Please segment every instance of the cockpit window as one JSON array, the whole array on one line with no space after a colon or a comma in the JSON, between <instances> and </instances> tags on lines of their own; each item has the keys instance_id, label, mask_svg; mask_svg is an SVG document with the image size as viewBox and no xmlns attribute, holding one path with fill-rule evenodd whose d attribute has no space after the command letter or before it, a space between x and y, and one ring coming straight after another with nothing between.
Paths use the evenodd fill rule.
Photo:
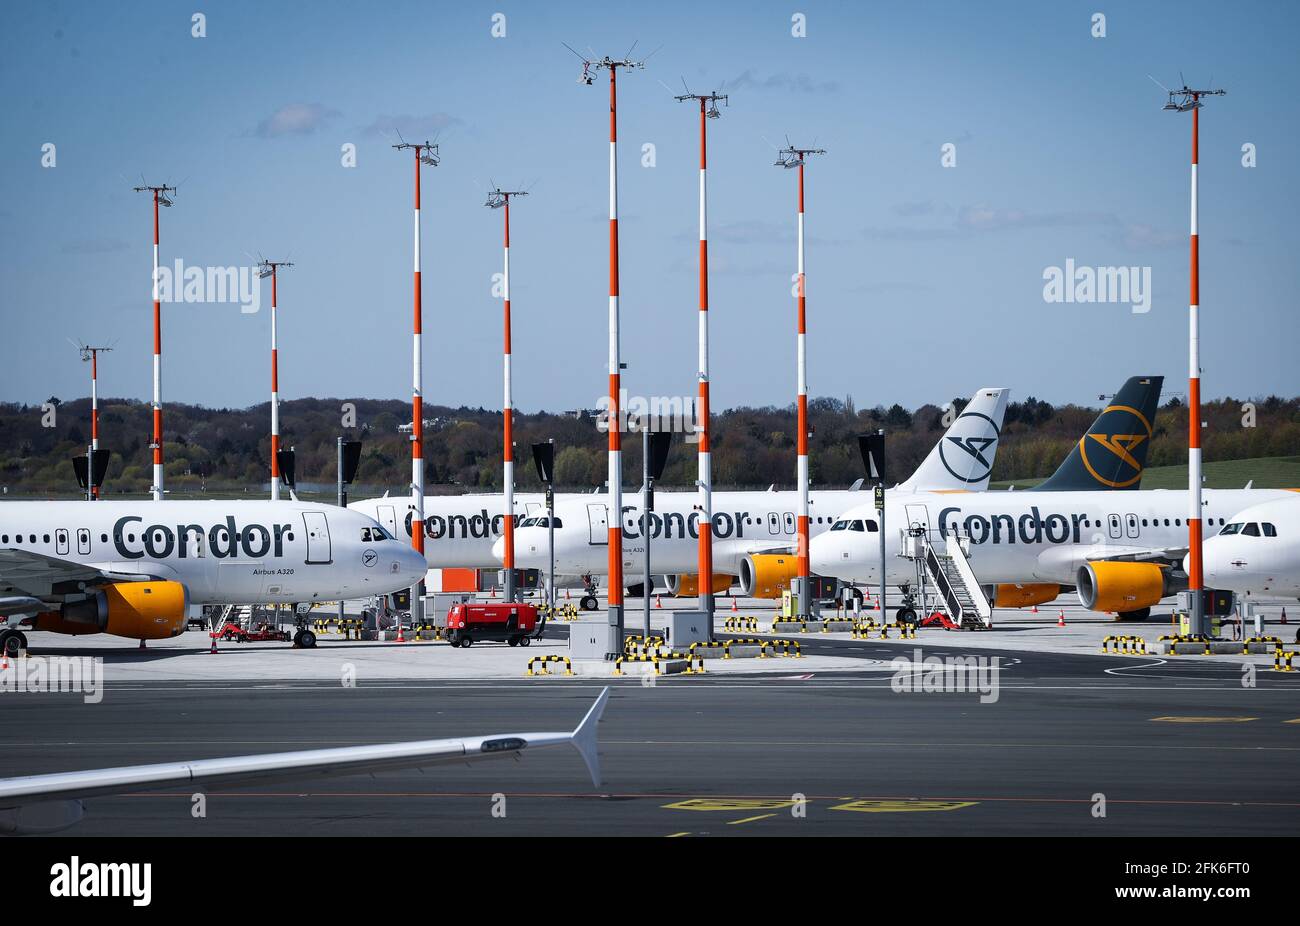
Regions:
<instances>
[{"instance_id":1,"label":"cockpit window","mask_svg":"<svg viewBox=\"0 0 1300 926\"><path fill-rule=\"evenodd\" d=\"M361 527L361 542L372 542L371 528L367 527Z\"/></svg>"},{"instance_id":2,"label":"cockpit window","mask_svg":"<svg viewBox=\"0 0 1300 926\"><path fill-rule=\"evenodd\" d=\"M863 520L853 520L850 524L849 530L856 532L865 532L865 526Z\"/></svg>"},{"instance_id":3,"label":"cockpit window","mask_svg":"<svg viewBox=\"0 0 1300 926\"><path fill-rule=\"evenodd\" d=\"M1241 532L1245 536L1251 536L1256 537L1260 536L1259 524L1251 522L1245 525Z\"/></svg>"},{"instance_id":4,"label":"cockpit window","mask_svg":"<svg viewBox=\"0 0 1300 926\"><path fill-rule=\"evenodd\" d=\"M1262 525L1264 537L1277 537L1277 532L1274 524L1265 522Z\"/></svg>"},{"instance_id":5,"label":"cockpit window","mask_svg":"<svg viewBox=\"0 0 1300 926\"><path fill-rule=\"evenodd\" d=\"M867 519L865 522L866 528L868 532L878 532L878 527L877 522L871 519Z\"/></svg>"},{"instance_id":6,"label":"cockpit window","mask_svg":"<svg viewBox=\"0 0 1300 926\"><path fill-rule=\"evenodd\" d=\"M364 542L379 542L396 539L385 529L377 525L372 527L362 527L361 532L361 540Z\"/></svg>"},{"instance_id":7,"label":"cockpit window","mask_svg":"<svg viewBox=\"0 0 1300 926\"><path fill-rule=\"evenodd\" d=\"M1221 530L1220 535L1233 535L1241 533L1242 529L1244 525L1239 522L1234 522L1227 525Z\"/></svg>"},{"instance_id":8,"label":"cockpit window","mask_svg":"<svg viewBox=\"0 0 1300 926\"><path fill-rule=\"evenodd\" d=\"M849 521L845 520L838 520L831 526L831 531L843 531L849 529Z\"/></svg>"}]
</instances>

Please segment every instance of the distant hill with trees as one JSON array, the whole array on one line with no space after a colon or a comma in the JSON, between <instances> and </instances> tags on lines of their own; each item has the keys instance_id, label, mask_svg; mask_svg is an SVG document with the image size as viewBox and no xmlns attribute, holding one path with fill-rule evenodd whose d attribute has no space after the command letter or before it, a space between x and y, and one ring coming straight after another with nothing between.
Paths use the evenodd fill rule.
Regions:
<instances>
[{"instance_id":1,"label":"distant hill with trees","mask_svg":"<svg viewBox=\"0 0 1300 926\"><path fill-rule=\"evenodd\" d=\"M396 400L310 398L281 402L283 445L295 448L301 498L333 497L337 437L361 440L364 447L354 494L406 493L410 473L409 404ZM172 403L164 406L165 456L168 489L175 497L261 494L269 473L269 403L242 409L214 409ZM823 397L810 400L812 481L817 487L846 487L863 474L855 439L859 433L885 428L891 481L906 478L943 433L944 409L934 406L857 409L852 401ZM0 483L7 498L76 496L72 456L84 453L90 431L88 398L66 401L53 397L43 406L0 402ZM714 414L712 429L715 486L719 488L791 488L795 472L794 407L738 407ZM501 489L501 415L496 409L426 406L425 453L429 491L437 494ZM993 475L996 481L1034 480L1049 475L1098 414L1099 408L1055 406L1032 397L1009 404ZM1239 399L1227 398L1203 406L1205 459L1211 461L1300 455L1300 399L1271 397L1253 400L1253 423ZM556 472L559 488L587 490L605 484L607 438L588 413L515 414L517 477L521 490L539 487L528 445L554 437L557 448ZM101 399L101 445L113 451L104 495L138 496L147 493L151 480L149 405L138 400ZM1176 465L1186 460L1186 410L1175 397L1161 408L1147 465ZM661 485L690 488L696 474L695 445L678 439ZM640 439L625 439L626 486L640 485ZM343 427L348 404L355 415Z\"/></svg>"}]
</instances>

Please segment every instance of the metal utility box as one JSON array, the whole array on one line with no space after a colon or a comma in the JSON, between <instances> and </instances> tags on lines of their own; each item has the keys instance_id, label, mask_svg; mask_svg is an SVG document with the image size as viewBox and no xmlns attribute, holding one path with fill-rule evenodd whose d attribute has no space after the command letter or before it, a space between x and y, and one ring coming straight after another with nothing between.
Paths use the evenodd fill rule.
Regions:
<instances>
[{"instance_id":1,"label":"metal utility box","mask_svg":"<svg viewBox=\"0 0 1300 926\"><path fill-rule=\"evenodd\" d=\"M431 594L424 596L424 606L423 613L425 621L439 627L446 628L446 617L451 608L457 604L473 600L473 594L468 592L444 592Z\"/></svg>"},{"instance_id":2,"label":"metal utility box","mask_svg":"<svg viewBox=\"0 0 1300 926\"><path fill-rule=\"evenodd\" d=\"M666 641L674 651L685 652L692 643L710 641L709 613L701 610L673 610L668 613L668 623L666 629Z\"/></svg>"},{"instance_id":3,"label":"metal utility box","mask_svg":"<svg viewBox=\"0 0 1300 926\"><path fill-rule=\"evenodd\" d=\"M602 660L616 658L622 651L622 641L617 628L603 621L581 621L568 624L570 657L573 659Z\"/></svg>"}]
</instances>

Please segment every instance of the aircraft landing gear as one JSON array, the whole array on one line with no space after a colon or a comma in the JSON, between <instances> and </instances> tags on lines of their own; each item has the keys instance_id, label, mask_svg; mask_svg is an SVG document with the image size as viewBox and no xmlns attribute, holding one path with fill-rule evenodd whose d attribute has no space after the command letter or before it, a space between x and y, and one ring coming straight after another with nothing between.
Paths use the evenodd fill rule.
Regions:
<instances>
[{"instance_id":1,"label":"aircraft landing gear","mask_svg":"<svg viewBox=\"0 0 1300 926\"><path fill-rule=\"evenodd\" d=\"M6 629L0 632L0 652L3 652L4 656L16 658L27 649L28 641L23 632L13 629Z\"/></svg>"},{"instance_id":2,"label":"aircraft landing gear","mask_svg":"<svg viewBox=\"0 0 1300 926\"><path fill-rule=\"evenodd\" d=\"M583 611L595 611L598 606L598 601L596 596L597 586L595 581L590 574L583 576L584 582L584 593L580 600L580 606Z\"/></svg>"},{"instance_id":3,"label":"aircraft landing gear","mask_svg":"<svg viewBox=\"0 0 1300 926\"><path fill-rule=\"evenodd\" d=\"M299 613L296 602L292 607L296 631L292 637L292 644L294 648L315 648L317 641L315 633L309 629L307 615Z\"/></svg>"}]
</instances>

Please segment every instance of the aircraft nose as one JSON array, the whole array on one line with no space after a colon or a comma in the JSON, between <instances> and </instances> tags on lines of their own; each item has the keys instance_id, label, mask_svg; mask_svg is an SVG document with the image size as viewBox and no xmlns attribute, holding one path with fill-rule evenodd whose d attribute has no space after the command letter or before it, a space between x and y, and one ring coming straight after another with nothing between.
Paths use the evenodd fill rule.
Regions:
<instances>
[{"instance_id":1,"label":"aircraft nose","mask_svg":"<svg viewBox=\"0 0 1300 926\"><path fill-rule=\"evenodd\" d=\"M820 575L833 576L834 572L830 571L831 567L835 565L833 558L833 553L830 548L834 544L829 536L819 536L811 540L809 547L809 561L812 572Z\"/></svg>"},{"instance_id":2,"label":"aircraft nose","mask_svg":"<svg viewBox=\"0 0 1300 926\"><path fill-rule=\"evenodd\" d=\"M491 549L492 555L498 562L504 563L505 559L505 540L502 536L494 542ZM516 547L518 544L518 531L516 534Z\"/></svg>"},{"instance_id":3,"label":"aircraft nose","mask_svg":"<svg viewBox=\"0 0 1300 926\"><path fill-rule=\"evenodd\" d=\"M427 563L424 556L412 547L402 545L402 550L398 560L402 573L412 585L424 579L428 568Z\"/></svg>"}]
</instances>

